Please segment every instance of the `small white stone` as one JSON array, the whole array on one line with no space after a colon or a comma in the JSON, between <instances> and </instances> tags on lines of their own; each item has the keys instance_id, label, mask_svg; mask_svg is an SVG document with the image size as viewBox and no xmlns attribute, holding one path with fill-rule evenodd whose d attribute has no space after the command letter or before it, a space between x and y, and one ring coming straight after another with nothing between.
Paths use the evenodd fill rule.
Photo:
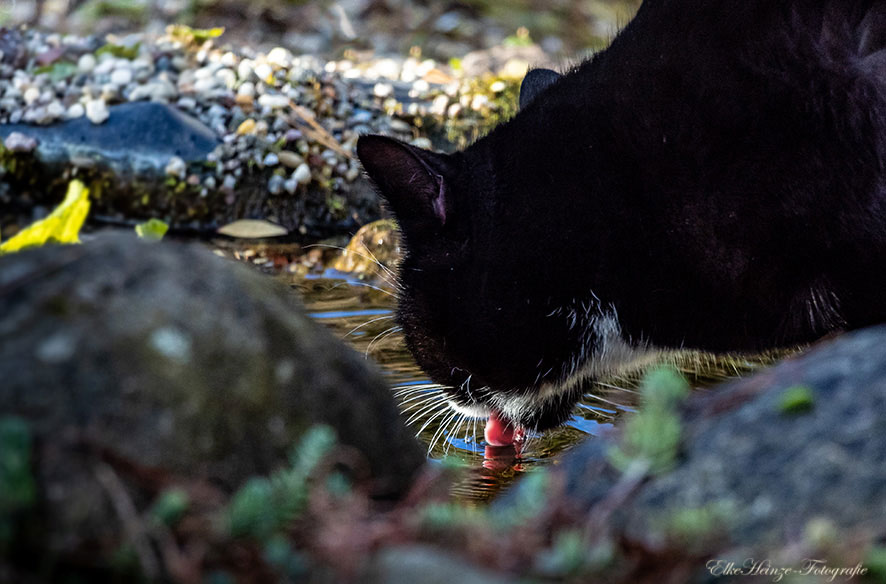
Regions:
<instances>
[{"instance_id":1,"label":"small white stone","mask_svg":"<svg viewBox=\"0 0 886 584\"><path fill-rule=\"evenodd\" d=\"M266 166L275 166L279 163L279 159L276 153L268 153L263 160L263 164Z\"/></svg>"},{"instance_id":2,"label":"small white stone","mask_svg":"<svg viewBox=\"0 0 886 584\"><path fill-rule=\"evenodd\" d=\"M177 156L173 156L165 167L165 172L167 175L179 178L184 178L186 171L186 164L184 160Z\"/></svg>"},{"instance_id":3,"label":"small white stone","mask_svg":"<svg viewBox=\"0 0 886 584\"><path fill-rule=\"evenodd\" d=\"M264 81L265 80L273 75L273 70L271 66L267 63L260 63L255 66L254 72L258 76L260 80Z\"/></svg>"},{"instance_id":4,"label":"small white stone","mask_svg":"<svg viewBox=\"0 0 886 584\"><path fill-rule=\"evenodd\" d=\"M67 109L66 114L66 119L74 119L82 117L85 115L85 109L82 103L74 103Z\"/></svg>"},{"instance_id":5,"label":"small white stone","mask_svg":"<svg viewBox=\"0 0 886 584\"><path fill-rule=\"evenodd\" d=\"M311 180L311 176L310 167L306 163L302 163L293 173L292 176L298 183L303 184L308 184Z\"/></svg>"},{"instance_id":6,"label":"small white stone","mask_svg":"<svg viewBox=\"0 0 886 584\"><path fill-rule=\"evenodd\" d=\"M36 87L29 87L24 93L24 100L27 105L31 105L38 101L41 95L40 90Z\"/></svg>"},{"instance_id":7,"label":"small white stone","mask_svg":"<svg viewBox=\"0 0 886 584\"><path fill-rule=\"evenodd\" d=\"M98 99L86 101L85 111L86 115L91 122L95 124L100 124L107 120L110 114L106 104L103 100Z\"/></svg>"},{"instance_id":8,"label":"small white stone","mask_svg":"<svg viewBox=\"0 0 886 584\"><path fill-rule=\"evenodd\" d=\"M196 108L197 102L195 98L186 96L179 99L176 103L177 107L183 110L192 110Z\"/></svg>"},{"instance_id":9,"label":"small white stone","mask_svg":"<svg viewBox=\"0 0 886 584\"><path fill-rule=\"evenodd\" d=\"M107 53L102 55L102 56L98 64L94 67L93 72L96 75L109 75L113 71L116 66L116 60L111 56L109 59Z\"/></svg>"},{"instance_id":10,"label":"small white stone","mask_svg":"<svg viewBox=\"0 0 886 584\"><path fill-rule=\"evenodd\" d=\"M409 123L399 119L390 119L389 126L392 131L403 133L409 133L412 131L412 127Z\"/></svg>"},{"instance_id":11,"label":"small white stone","mask_svg":"<svg viewBox=\"0 0 886 584\"><path fill-rule=\"evenodd\" d=\"M249 59L244 59L237 65L237 71L238 77L242 80L250 80L254 73L254 62Z\"/></svg>"},{"instance_id":12,"label":"small white stone","mask_svg":"<svg viewBox=\"0 0 886 584\"><path fill-rule=\"evenodd\" d=\"M37 140L29 136L27 136L19 132L13 132L4 140L4 145L7 150L14 152L32 152L37 146Z\"/></svg>"},{"instance_id":13,"label":"small white stone","mask_svg":"<svg viewBox=\"0 0 886 584\"><path fill-rule=\"evenodd\" d=\"M390 96L393 92L393 85L388 83L376 83L373 89L373 94L378 97L383 98Z\"/></svg>"},{"instance_id":14,"label":"small white stone","mask_svg":"<svg viewBox=\"0 0 886 584\"><path fill-rule=\"evenodd\" d=\"M241 84L237 91L238 95L250 97L254 97L256 92L255 84L247 81Z\"/></svg>"},{"instance_id":15,"label":"small white stone","mask_svg":"<svg viewBox=\"0 0 886 584\"><path fill-rule=\"evenodd\" d=\"M449 98L445 94L441 94L436 97L432 102L429 112L434 115L441 116L445 115L447 107L449 103Z\"/></svg>"},{"instance_id":16,"label":"small white stone","mask_svg":"<svg viewBox=\"0 0 886 584\"><path fill-rule=\"evenodd\" d=\"M485 95L481 94L476 94L473 98L470 105L471 109L476 111L488 106L490 100Z\"/></svg>"},{"instance_id":17,"label":"small white stone","mask_svg":"<svg viewBox=\"0 0 886 584\"><path fill-rule=\"evenodd\" d=\"M292 54L287 49L280 47L276 47L267 54L267 61L272 65L287 68L290 66L292 59Z\"/></svg>"},{"instance_id":18,"label":"small white stone","mask_svg":"<svg viewBox=\"0 0 886 584\"><path fill-rule=\"evenodd\" d=\"M272 94L266 94L259 97L258 100L259 105L264 108L275 109L285 108L289 106L289 99L286 95Z\"/></svg>"},{"instance_id":19,"label":"small white stone","mask_svg":"<svg viewBox=\"0 0 886 584\"><path fill-rule=\"evenodd\" d=\"M118 86L124 86L132 82L133 76L131 69L127 68L118 68L113 71L110 76L110 82Z\"/></svg>"},{"instance_id":20,"label":"small white stone","mask_svg":"<svg viewBox=\"0 0 886 584\"><path fill-rule=\"evenodd\" d=\"M81 56L78 60L77 66L78 68L78 72L85 74L91 73L96 67L97 61L94 55L88 53Z\"/></svg>"},{"instance_id":21,"label":"small white stone","mask_svg":"<svg viewBox=\"0 0 886 584\"><path fill-rule=\"evenodd\" d=\"M425 137L418 137L411 141L411 145L424 149L431 149L432 145L431 141Z\"/></svg>"},{"instance_id":22,"label":"small white stone","mask_svg":"<svg viewBox=\"0 0 886 584\"><path fill-rule=\"evenodd\" d=\"M65 107L58 101L56 100L49 103L46 108L47 114L51 119L56 120L62 118L66 112Z\"/></svg>"},{"instance_id":23,"label":"small white stone","mask_svg":"<svg viewBox=\"0 0 886 584\"><path fill-rule=\"evenodd\" d=\"M239 57L234 53L229 51L223 54L219 62L226 67L235 68L238 64Z\"/></svg>"},{"instance_id":24,"label":"small white stone","mask_svg":"<svg viewBox=\"0 0 886 584\"><path fill-rule=\"evenodd\" d=\"M233 89L236 84L237 78L236 74L233 70L225 68L220 68L215 74L215 78L223 85L229 89Z\"/></svg>"},{"instance_id":25,"label":"small white stone","mask_svg":"<svg viewBox=\"0 0 886 584\"><path fill-rule=\"evenodd\" d=\"M199 93L204 93L216 88L219 84L219 80L215 78L210 77L208 78L198 79L194 84L194 90Z\"/></svg>"}]
</instances>

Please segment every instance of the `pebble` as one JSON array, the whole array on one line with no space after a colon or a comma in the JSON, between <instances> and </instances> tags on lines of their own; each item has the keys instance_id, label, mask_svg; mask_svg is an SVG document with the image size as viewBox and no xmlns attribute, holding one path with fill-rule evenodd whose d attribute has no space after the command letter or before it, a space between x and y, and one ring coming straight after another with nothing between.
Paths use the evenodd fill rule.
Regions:
<instances>
[{"instance_id":1,"label":"pebble","mask_svg":"<svg viewBox=\"0 0 886 584\"><path fill-rule=\"evenodd\" d=\"M100 99L86 101L85 110L85 114L90 121L95 124L100 124L107 120L110 114L106 103Z\"/></svg>"},{"instance_id":2,"label":"pebble","mask_svg":"<svg viewBox=\"0 0 886 584\"><path fill-rule=\"evenodd\" d=\"M287 49L280 47L276 47L267 54L267 62L272 65L283 68L284 67L289 67L292 61L292 54Z\"/></svg>"},{"instance_id":3,"label":"pebble","mask_svg":"<svg viewBox=\"0 0 886 584\"><path fill-rule=\"evenodd\" d=\"M255 119L249 118L242 122L236 130L237 134L242 135L252 134L255 132L256 124Z\"/></svg>"},{"instance_id":4,"label":"pebble","mask_svg":"<svg viewBox=\"0 0 886 584\"><path fill-rule=\"evenodd\" d=\"M282 150L277 155L278 159L284 166L295 169L304 163L304 159L296 153L288 150Z\"/></svg>"},{"instance_id":5,"label":"pebble","mask_svg":"<svg viewBox=\"0 0 886 584\"><path fill-rule=\"evenodd\" d=\"M84 74L88 74L92 72L95 68L97 63L95 56L89 53L86 53L79 58L77 64L78 72Z\"/></svg>"},{"instance_id":6,"label":"pebble","mask_svg":"<svg viewBox=\"0 0 886 584\"><path fill-rule=\"evenodd\" d=\"M51 120L55 120L63 118L65 116L66 110L64 106L58 101L54 100L47 105L46 109L47 115Z\"/></svg>"},{"instance_id":7,"label":"pebble","mask_svg":"<svg viewBox=\"0 0 886 584\"><path fill-rule=\"evenodd\" d=\"M284 187L285 179L281 176L277 174L273 174L268 182L268 190L270 194L277 195L283 191Z\"/></svg>"},{"instance_id":8,"label":"pebble","mask_svg":"<svg viewBox=\"0 0 886 584\"><path fill-rule=\"evenodd\" d=\"M258 102L261 107L271 109L276 109L289 107L290 99L284 95L264 94L258 98Z\"/></svg>"},{"instance_id":9,"label":"pebble","mask_svg":"<svg viewBox=\"0 0 886 584\"><path fill-rule=\"evenodd\" d=\"M195 109L197 105L196 99L192 97L181 97L176 103L176 105L179 109L186 110L186 111Z\"/></svg>"},{"instance_id":10,"label":"pebble","mask_svg":"<svg viewBox=\"0 0 886 584\"><path fill-rule=\"evenodd\" d=\"M301 184L306 184L310 183L311 179L310 167L305 163L300 164L292 174L292 178Z\"/></svg>"},{"instance_id":11,"label":"pebble","mask_svg":"<svg viewBox=\"0 0 886 584\"><path fill-rule=\"evenodd\" d=\"M333 180L338 186L360 180L361 168L358 162L338 149L353 154L359 134L387 133L425 149L432 147L421 126L411 121L429 115L476 120L474 109L491 107L488 95L503 92L509 84L495 80L485 92L477 92L476 85L460 79L445 64L415 57L378 59L363 63L346 59L325 62L308 54L296 56L281 46L265 54L252 50L220 49L207 45L196 51L162 37L156 40L144 34L125 39L128 47L141 42L140 54L133 60L84 52L88 46L101 46L105 41L96 37L95 42L70 36L51 44L43 32L32 30L26 32L29 60L69 42L77 74L57 82L23 68L0 73L0 123L50 123L59 119L75 119L85 116L98 125L109 118L111 103L147 100L174 104L178 109L198 119L219 134L220 145L209 158L214 164L188 180L211 193L221 188L227 196L234 195L240 178L263 172L270 192L297 193L299 186L311 183L314 177ZM173 158L166 166L167 174L185 180L188 161ZM295 127L290 104L297 103L311 116L311 124ZM458 12L444 14L441 24L450 26ZM410 97L409 103L398 102L401 87ZM337 148L329 148L329 138L337 142ZM288 175L277 175L285 168Z\"/></svg>"},{"instance_id":12,"label":"pebble","mask_svg":"<svg viewBox=\"0 0 886 584\"><path fill-rule=\"evenodd\" d=\"M237 91L238 95L252 98L255 96L256 92L255 84L248 81L241 84Z\"/></svg>"},{"instance_id":13,"label":"pebble","mask_svg":"<svg viewBox=\"0 0 886 584\"><path fill-rule=\"evenodd\" d=\"M377 97L384 98L390 96L393 92L393 85L388 83L377 83L373 88L373 94Z\"/></svg>"},{"instance_id":14,"label":"pebble","mask_svg":"<svg viewBox=\"0 0 886 584\"><path fill-rule=\"evenodd\" d=\"M36 147L38 143L33 137L27 136L19 132L11 132L4 142L4 147L11 152L26 153L33 151Z\"/></svg>"},{"instance_id":15,"label":"pebble","mask_svg":"<svg viewBox=\"0 0 886 584\"><path fill-rule=\"evenodd\" d=\"M115 85L122 86L126 85L132 82L133 76L132 70L127 68L119 68L114 70L110 75L110 82Z\"/></svg>"},{"instance_id":16,"label":"pebble","mask_svg":"<svg viewBox=\"0 0 886 584\"><path fill-rule=\"evenodd\" d=\"M27 105L31 105L38 101L41 95L40 90L36 87L30 87L25 91L23 96L24 100Z\"/></svg>"},{"instance_id":17,"label":"pebble","mask_svg":"<svg viewBox=\"0 0 886 584\"><path fill-rule=\"evenodd\" d=\"M85 108L83 104L79 103L75 103L68 107L65 116L68 119L74 119L82 117L85 115Z\"/></svg>"},{"instance_id":18,"label":"pebble","mask_svg":"<svg viewBox=\"0 0 886 584\"><path fill-rule=\"evenodd\" d=\"M175 177L181 179L185 177L187 167L185 161L181 158L177 156L173 156L165 167L165 173L169 176Z\"/></svg>"}]
</instances>

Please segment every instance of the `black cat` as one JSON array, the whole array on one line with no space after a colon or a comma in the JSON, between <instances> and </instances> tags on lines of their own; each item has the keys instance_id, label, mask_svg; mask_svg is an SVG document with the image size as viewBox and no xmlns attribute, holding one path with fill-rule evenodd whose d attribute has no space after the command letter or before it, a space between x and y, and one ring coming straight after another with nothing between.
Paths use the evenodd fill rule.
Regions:
<instances>
[{"instance_id":1,"label":"black cat","mask_svg":"<svg viewBox=\"0 0 886 584\"><path fill-rule=\"evenodd\" d=\"M427 152L382 136L362 136L357 147L361 163L398 219L407 253L400 270L399 321L419 365L446 390L455 409L522 427L542 429L563 422L582 393L583 384L646 352L681 347L720 351L750 351L812 341L828 332L886 321L886 0L646 0L633 20L606 50L562 76L543 70L532 71L523 82L520 113L465 150L451 155Z\"/></svg>"}]
</instances>

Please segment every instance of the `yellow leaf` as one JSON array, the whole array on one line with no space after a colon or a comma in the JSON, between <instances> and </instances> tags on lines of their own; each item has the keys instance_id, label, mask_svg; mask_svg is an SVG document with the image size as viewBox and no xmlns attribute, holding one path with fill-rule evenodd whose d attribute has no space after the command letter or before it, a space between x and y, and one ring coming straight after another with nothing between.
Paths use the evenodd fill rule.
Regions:
<instances>
[{"instance_id":1,"label":"yellow leaf","mask_svg":"<svg viewBox=\"0 0 886 584\"><path fill-rule=\"evenodd\" d=\"M0 244L0 254L18 251L26 248L40 246L46 243L79 243L78 235L90 208L89 191L82 182L75 180L69 183L67 194L63 202L47 217L29 226L4 243Z\"/></svg>"}]
</instances>

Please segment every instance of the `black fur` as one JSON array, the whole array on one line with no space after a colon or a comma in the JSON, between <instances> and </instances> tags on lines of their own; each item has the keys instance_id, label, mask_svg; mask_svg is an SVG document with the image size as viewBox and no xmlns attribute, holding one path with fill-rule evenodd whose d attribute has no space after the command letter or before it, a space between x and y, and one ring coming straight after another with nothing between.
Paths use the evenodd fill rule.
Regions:
<instances>
[{"instance_id":1,"label":"black fur","mask_svg":"<svg viewBox=\"0 0 886 584\"><path fill-rule=\"evenodd\" d=\"M375 135L359 139L358 157L399 220L407 253L402 266L399 319L417 361L435 381L452 386L452 397L461 404L486 404L494 397L529 395L574 373L581 348L594 348L593 316L617 314L622 338L631 345L698 348L714 351L750 351L811 341L830 331L886 322L886 1L818 0L646 0L633 20L605 50L560 78L531 72L519 114L464 151L450 155L430 153ZM544 427L563 422L581 391L572 387L518 416L520 425ZM470 377L470 394L461 385Z\"/></svg>"}]
</instances>

